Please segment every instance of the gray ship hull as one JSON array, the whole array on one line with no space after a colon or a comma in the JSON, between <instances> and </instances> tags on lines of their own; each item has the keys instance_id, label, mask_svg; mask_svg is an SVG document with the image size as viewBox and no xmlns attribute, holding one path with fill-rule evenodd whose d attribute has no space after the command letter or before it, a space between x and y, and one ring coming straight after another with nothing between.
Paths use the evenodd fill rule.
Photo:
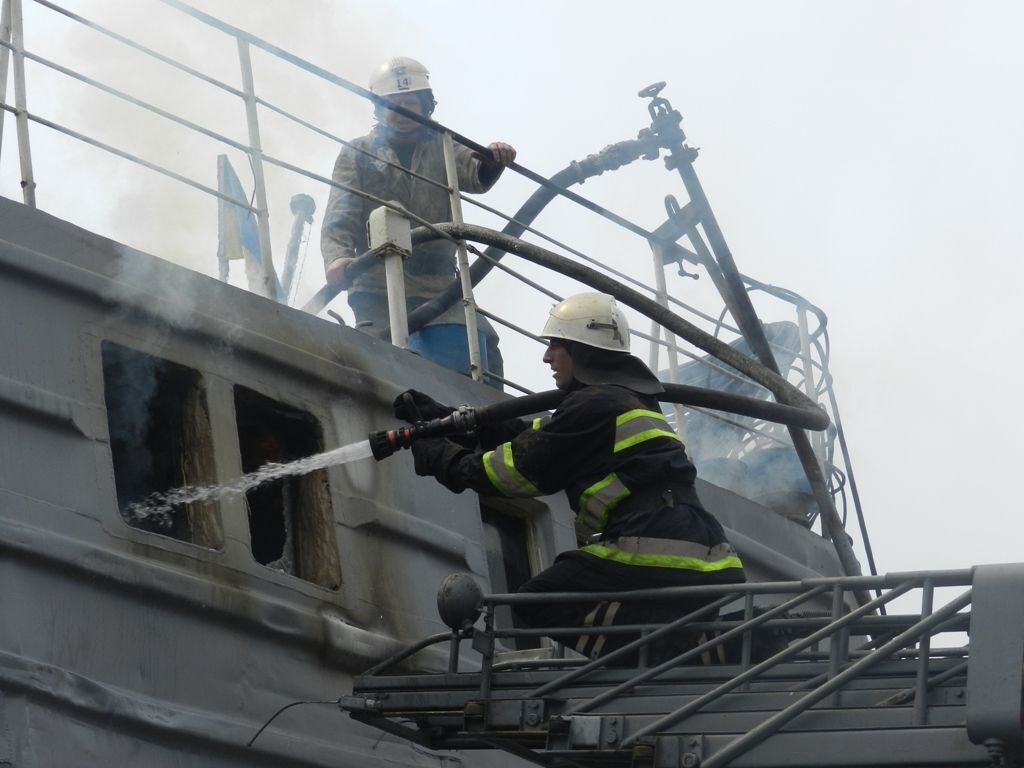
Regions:
<instances>
[{"instance_id":1,"label":"gray ship hull","mask_svg":"<svg viewBox=\"0 0 1024 768\"><path fill-rule=\"evenodd\" d=\"M432 753L350 720L329 703L303 705L284 712L251 748L245 744L273 712L294 701L330 702L351 691L353 676L405 645L444 629L434 609L437 585L452 571L471 572L487 590L502 591L501 557L487 544L494 517L515 521L529 567L535 571L576 541L563 497L482 508L475 494L454 495L414 475L408 455L379 463L366 459L321 471L283 535L265 531L241 496L195 507L179 531L134 524L121 513L128 481L151 456L130 451L115 430L111 389L120 359L159 361L166 403L153 407L147 450L191 480L225 484L240 476L253 458L253 430L268 419L293 420L297 431L327 449L350 444L393 422L390 400L409 385L444 396L450 402L492 403L503 395L378 340L148 256L19 204L0 199L0 698L0 766L295 766L519 765L517 758L493 754ZM831 545L804 527L727 491L702 483L699 493L728 527L753 578L779 580L840 573ZM289 548L290 555L269 561L254 550L257 537ZM447 660L438 652L417 657L418 670L440 670ZM172 415L188 412L194 428L183 437ZM201 468L180 466L192 454L202 456Z\"/></svg>"}]
</instances>

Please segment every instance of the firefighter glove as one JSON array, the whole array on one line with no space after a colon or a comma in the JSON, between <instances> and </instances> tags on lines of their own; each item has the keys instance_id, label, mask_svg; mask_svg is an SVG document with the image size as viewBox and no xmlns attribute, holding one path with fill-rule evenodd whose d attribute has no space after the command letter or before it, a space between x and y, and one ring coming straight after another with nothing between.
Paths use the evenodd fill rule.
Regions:
<instances>
[{"instance_id":1,"label":"firefighter glove","mask_svg":"<svg viewBox=\"0 0 1024 768\"><path fill-rule=\"evenodd\" d=\"M396 418L409 422L424 421L445 417L457 409L438 402L428 395L413 389L410 389L400 394L393 402L394 414Z\"/></svg>"},{"instance_id":2,"label":"firefighter glove","mask_svg":"<svg viewBox=\"0 0 1024 768\"><path fill-rule=\"evenodd\" d=\"M464 485L454 478L452 471L455 464L462 456L471 453L468 449L444 438L421 438L413 442L411 448L414 458L414 466L417 474L423 476L433 476L452 491L459 492L465 489Z\"/></svg>"}]
</instances>

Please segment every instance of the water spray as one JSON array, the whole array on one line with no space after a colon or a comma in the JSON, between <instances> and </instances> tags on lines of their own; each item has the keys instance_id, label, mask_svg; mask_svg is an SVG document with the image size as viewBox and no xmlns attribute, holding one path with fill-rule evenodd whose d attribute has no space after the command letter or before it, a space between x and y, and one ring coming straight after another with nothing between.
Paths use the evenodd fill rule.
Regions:
<instances>
[{"instance_id":1,"label":"water spray","mask_svg":"<svg viewBox=\"0 0 1024 768\"><path fill-rule=\"evenodd\" d=\"M424 438L474 433L480 428L505 421L555 409L568 393L561 390L550 390L479 407L462 405L446 416L370 433L368 439L283 464L272 462L226 485L198 487L188 486L154 494L128 505L122 512L131 520L149 519L157 524L169 522L177 507L184 504L214 501L239 496L265 483L367 458L372 455L378 462ZM803 409L763 400L677 384L662 383L666 390L657 397L662 401L716 409L807 429L820 430L828 427L829 419L825 411ZM409 413L416 415L414 406Z\"/></svg>"}]
</instances>

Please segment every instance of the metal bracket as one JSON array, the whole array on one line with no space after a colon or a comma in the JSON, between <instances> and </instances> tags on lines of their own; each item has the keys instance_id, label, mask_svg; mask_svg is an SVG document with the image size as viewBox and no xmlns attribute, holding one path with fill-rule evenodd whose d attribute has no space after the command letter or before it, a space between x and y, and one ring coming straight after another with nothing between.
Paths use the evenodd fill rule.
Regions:
<instances>
[{"instance_id":1,"label":"metal bracket","mask_svg":"<svg viewBox=\"0 0 1024 768\"><path fill-rule=\"evenodd\" d=\"M340 710L347 712L381 712L383 704L382 697L358 696L342 696L337 699L337 705Z\"/></svg>"},{"instance_id":2,"label":"metal bracket","mask_svg":"<svg viewBox=\"0 0 1024 768\"><path fill-rule=\"evenodd\" d=\"M665 207L668 218L677 231L687 234L691 233L700 221L699 213L691 201L681 208L674 195L666 195L665 200ZM687 277L694 279L699 279L699 274L686 271L684 267L683 255L684 249L663 249L662 256L663 264L678 263L678 276Z\"/></svg>"},{"instance_id":3,"label":"metal bracket","mask_svg":"<svg viewBox=\"0 0 1024 768\"><path fill-rule=\"evenodd\" d=\"M703 759L703 739L698 736L658 736L655 740L654 760L652 768L699 768Z\"/></svg>"},{"instance_id":4,"label":"metal bracket","mask_svg":"<svg viewBox=\"0 0 1024 768\"><path fill-rule=\"evenodd\" d=\"M394 253L406 257L410 255L412 250L411 236L410 232L411 226L408 218L392 208L382 206L371 211L367 223L367 241L373 251L379 256L385 256ZM395 208L402 208L401 204L396 201L390 201Z\"/></svg>"},{"instance_id":5,"label":"metal bracket","mask_svg":"<svg viewBox=\"0 0 1024 768\"><path fill-rule=\"evenodd\" d=\"M555 727L553 722L551 730L552 735L560 734L563 741L559 748L570 750L617 750L625 735L625 719L617 715L574 715L559 721L561 727Z\"/></svg>"},{"instance_id":6,"label":"metal bracket","mask_svg":"<svg viewBox=\"0 0 1024 768\"><path fill-rule=\"evenodd\" d=\"M475 700L467 702L464 709L464 714L468 730L481 730L489 732L496 730L535 731L544 730L546 708L543 699L515 699L501 700L493 699L485 701ZM475 727L470 727L471 721Z\"/></svg>"},{"instance_id":7,"label":"metal bracket","mask_svg":"<svg viewBox=\"0 0 1024 768\"><path fill-rule=\"evenodd\" d=\"M703 737L690 735L663 735L639 739L633 746L629 768L699 768L704 758Z\"/></svg>"},{"instance_id":8,"label":"metal bracket","mask_svg":"<svg viewBox=\"0 0 1024 768\"><path fill-rule=\"evenodd\" d=\"M493 638L486 632L481 631L475 628L471 628L471 648L475 651L483 656L487 656L489 654L493 654Z\"/></svg>"}]
</instances>

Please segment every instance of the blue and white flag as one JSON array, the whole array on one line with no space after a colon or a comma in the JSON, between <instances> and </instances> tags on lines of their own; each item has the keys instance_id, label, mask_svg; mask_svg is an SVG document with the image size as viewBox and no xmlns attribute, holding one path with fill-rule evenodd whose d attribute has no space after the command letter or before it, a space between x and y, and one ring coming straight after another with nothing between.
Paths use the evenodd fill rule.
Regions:
<instances>
[{"instance_id":1,"label":"blue and white flag","mask_svg":"<svg viewBox=\"0 0 1024 768\"><path fill-rule=\"evenodd\" d=\"M229 260L244 260L249 289L262 295L262 263L257 221L252 211L219 198L218 219L219 236L218 255L221 279L227 281ZM237 176L226 155L219 155L217 169L219 191L235 200L244 201L248 199ZM278 301L284 301L284 292L275 271L273 277L275 295Z\"/></svg>"}]
</instances>

